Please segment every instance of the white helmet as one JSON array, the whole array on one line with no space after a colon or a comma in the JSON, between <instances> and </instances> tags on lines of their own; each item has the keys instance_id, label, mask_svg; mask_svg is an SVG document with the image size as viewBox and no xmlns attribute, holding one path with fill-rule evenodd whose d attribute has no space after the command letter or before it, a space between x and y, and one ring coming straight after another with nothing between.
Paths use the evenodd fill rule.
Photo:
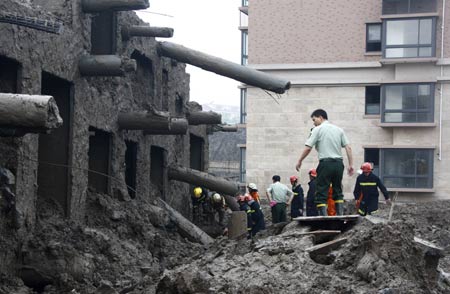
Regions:
<instances>
[{"instance_id":1,"label":"white helmet","mask_svg":"<svg viewBox=\"0 0 450 294\"><path fill-rule=\"evenodd\" d=\"M216 193L215 192L212 196L212 201L218 203L222 201L222 198L220 194Z\"/></svg>"},{"instance_id":2,"label":"white helmet","mask_svg":"<svg viewBox=\"0 0 450 294\"><path fill-rule=\"evenodd\" d=\"M248 188L252 189L253 190L257 190L257 187L255 183L249 183Z\"/></svg>"}]
</instances>

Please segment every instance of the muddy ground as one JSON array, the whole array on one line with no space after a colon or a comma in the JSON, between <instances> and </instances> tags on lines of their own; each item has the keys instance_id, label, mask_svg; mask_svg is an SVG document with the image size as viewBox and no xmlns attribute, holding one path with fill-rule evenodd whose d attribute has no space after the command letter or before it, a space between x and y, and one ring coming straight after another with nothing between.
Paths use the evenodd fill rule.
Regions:
<instances>
[{"instance_id":1,"label":"muddy ground","mask_svg":"<svg viewBox=\"0 0 450 294\"><path fill-rule=\"evenodd\" d=\"M86 217L86 226L82 227L63 219L59 206L50 201L39 203L40 212L35 233L26 240L19 240L12 234L2 235L0 244L2 248L10 246L18 264L17 268L0 275L0 293L103 293L288 293L450 293L450 259L446 255L439 259L439 253L434 250L427 250L413 241L414 235L443 247L450 245L450 219L445 215L450 209L450 201L395 206L393 222L386 224L375 224L363 219L353 227L335 238L348 237L347 242L330 254L311 255L305 250L319 242L327 241L300 235L310 229L294 223L288 224L279 235L274 234L278 229L270 228L255 240L231 241L225 238L218 238L214 244L208 248L190 241L179 234L176 228L162 211L158 210L149 202L125 199L121 200L90 192ZM388 207L382 207L380 217L388 217Z\"/></svg>"}]
</instances>

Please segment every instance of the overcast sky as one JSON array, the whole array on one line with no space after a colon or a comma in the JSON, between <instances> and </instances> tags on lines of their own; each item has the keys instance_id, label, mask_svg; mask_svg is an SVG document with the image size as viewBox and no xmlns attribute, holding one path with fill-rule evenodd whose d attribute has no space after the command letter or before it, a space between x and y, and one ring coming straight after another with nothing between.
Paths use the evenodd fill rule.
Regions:
<instances>
[{"instance_id":1,"label":"overcast sky","mask_svg":"<svg viewBox=\"0 0 450 294\"><path fill-rule=\"evenodd\" d=\"M177 43L190 48L240 64L240 48L239 13L238 9L242 0L151 0L149 9L142 11L136 11L141 18L152 26L166 26L174 29L174 37L170 39L158 39ZM187 71L191 74L190 93L190 100L198 102L202 104L209 103L231 105L239 105L240 101L238 88L239 82L203 70L189 65ZM170 16L154 14L149 12L165 14Z\"/></svg>"}]
</instances>

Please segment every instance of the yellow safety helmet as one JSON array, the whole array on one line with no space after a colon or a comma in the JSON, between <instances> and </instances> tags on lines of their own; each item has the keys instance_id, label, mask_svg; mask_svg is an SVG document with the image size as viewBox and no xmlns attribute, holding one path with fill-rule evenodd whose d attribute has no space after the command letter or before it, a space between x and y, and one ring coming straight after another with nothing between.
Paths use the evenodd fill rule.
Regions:
<instances>
[{"instance_id":1,"label":"yellow safety helmet","mask_svg":"<svg viewBox=\"0 0 450 294\"><path fill-rule=\"evenodd\" d=\"M196 198L200 198L200 195L201 197L203 190L202 192L202 188L198 187L196 187L195 189L194 187L193 193L194 191L194 195Z\"/></svg>"}]
</instances>

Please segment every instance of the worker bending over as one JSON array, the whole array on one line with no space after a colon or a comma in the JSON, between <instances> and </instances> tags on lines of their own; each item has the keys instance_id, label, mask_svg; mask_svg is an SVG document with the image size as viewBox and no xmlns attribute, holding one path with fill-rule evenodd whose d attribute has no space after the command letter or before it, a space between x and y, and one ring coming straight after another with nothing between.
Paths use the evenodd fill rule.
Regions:
<instances>
[{"instance_id":1,"label":"worker bending over","mask_svg":"<svg viewBox=\"0 0 450 294\"><path fill-rule=\"evenodd\" d=\"M249 194L244 194L246 195L241 195L237 197L237 201L239 204L241 211L245 211L247 214L247 221L248 239L252 238L260 231L265 229L264 215L258 202L253 199Z\"/></svg>"}]
</instances>

